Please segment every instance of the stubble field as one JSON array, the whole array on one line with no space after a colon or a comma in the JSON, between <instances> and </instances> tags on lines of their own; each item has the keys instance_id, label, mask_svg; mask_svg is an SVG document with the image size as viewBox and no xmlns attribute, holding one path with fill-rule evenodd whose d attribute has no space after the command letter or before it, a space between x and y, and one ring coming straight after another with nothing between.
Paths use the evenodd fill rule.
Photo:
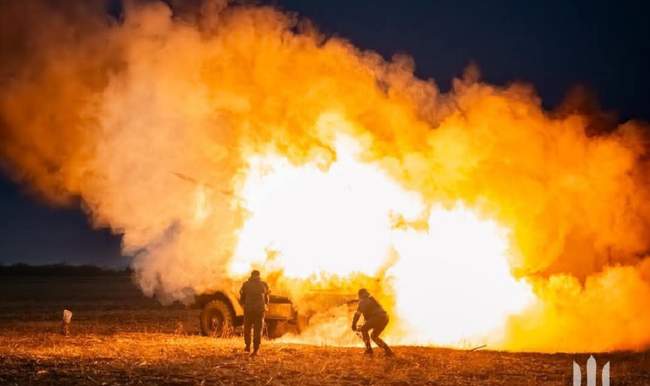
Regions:
<instances>
[{"instance_id":1,"label":"stubble field","mask_svg":"<svg viewBox=\"0 0 650 386\"><path fill-rule=\"evenodd\" d=\"M395 347L396 359L384 358L378 350L373 358L363 357L361 348L345 348L296 345L264 341L260 355L252 360L243 352L241 338L220 340L198 336L198 312L179 305L162 307L152 300L144 298L126 275L104 275L91 277L39 276L9 276L0 278L0 385L59 384L98 385L132 384L151 385L254 384L265 385L300 384L324 385L331 384L385 384L478 385L571 385L572 362L585 363L589 354L555 354L509 353L486 350L468 351L428 347ZM611 385L650 385L650 357L645 353L610 353L595 355L599 365L611 361ZM60 335L60 317L64 307L74 312L71 335L67 337Z\"/></svg>"}]
</instances>

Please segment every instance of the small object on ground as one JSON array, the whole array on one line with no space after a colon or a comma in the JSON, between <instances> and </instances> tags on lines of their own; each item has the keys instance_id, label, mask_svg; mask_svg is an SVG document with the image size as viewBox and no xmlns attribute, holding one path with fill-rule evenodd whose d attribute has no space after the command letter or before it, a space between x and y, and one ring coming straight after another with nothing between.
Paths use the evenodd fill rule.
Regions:
<instances>
[{"instance_id":1,"label":"small object on ground","mask_svg":"<svg viewBox=\"0 0 650 386\"><path fill-rule=\"evenodd\" d=\"M472 351L476 351L486 347L488 345L484 344L483 345L477 346L471 349L470 352Z\"/></svg>"},{"instance_id":2,"label":"small object on ground","mask_svg":"<svg viewBox=\"0 0 650 386\"><path fill-rule=\"evenodd\" d=\"M70 332L70 327L72 316L72 312L69 310L65 309L63 310L62 323L62 333L64 336L68 336Z\"/></svg>"},{"instance_id":3,"label":"small object on ground","mask_svg":"<svg viewBox=\"0 0 650 386\"><path fill-rule=\"evenodd\" d=\"M185 335L185 331L183 323L179 321L178 323L177 321L175 332L176 335Z\"/></svg>"}]
</instances>

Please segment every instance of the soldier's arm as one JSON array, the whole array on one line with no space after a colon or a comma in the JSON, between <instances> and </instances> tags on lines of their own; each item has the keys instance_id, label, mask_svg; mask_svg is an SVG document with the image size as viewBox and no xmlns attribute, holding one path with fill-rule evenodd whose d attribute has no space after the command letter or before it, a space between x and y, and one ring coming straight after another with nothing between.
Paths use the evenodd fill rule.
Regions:
<instances>
[{"instance_id":1,"label":"soldier's arm","mask_svg":"<svg viewBox=\"0 0 650 386\"><path fill-rule=\"evenodd\" d=\"M241 288L240 291L240 303L244 305L246 292L245 289L245 283L244 283Z\"/></svg>"},{"instance_id":2,"label":"soldier's arm","mask_svg":"<svg viewBox=\"0 0 650 386\"><path fill-rule=\"evenodd\" d=\"M264 296L264 298L265 304L269 305L268 304L270 300L270 291L268 286L266 282L264 284L265 289Z\"/></svg>"},{"instance_id":3,"label":"soldier's arm","mask_svg":"<svg viewBox=\"0 0 650 386\"><path fill-rule=\"evenodd\" d=\"M364 305L364 301L360 299L358 306L353 318L352 325L352 331L356 331L358 321L360 317L363 312Z\"/></svg>"},{"instance_id":4,"label":"soldier's arm","mask_svg":"<svg viewBox=\"0 0 650 386\"><path fill-rule=\"evenodd\" d=\"M356 330L357 323L360 317L367 308L368 305L366 300L364 299L359 299L358 307L356 312L355 313L353 319L352 328L355 332Z\"/></svg>"},{"instance_id":5,"label":"soldier's arm","mask_svg":"<svg viewBox=\"0 0 650 386\"><path fill-rule=\"evenodd\" d=\"M357 330L357 324L361 314L359 310L357 310L354 315L352 323L352 330L355 331Z\"/></svg>"}]
</instances>

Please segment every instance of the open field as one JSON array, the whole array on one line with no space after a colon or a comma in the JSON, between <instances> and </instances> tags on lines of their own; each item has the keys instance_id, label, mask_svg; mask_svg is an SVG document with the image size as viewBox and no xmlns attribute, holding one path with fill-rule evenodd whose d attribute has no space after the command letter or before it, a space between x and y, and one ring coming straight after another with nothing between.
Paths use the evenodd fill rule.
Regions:
<instances>
[{"instance_id":1,"label":"open field","mask_svg":"<svg viewBox=\"0 0 650 386\"><path fill-rule=\"evenodd\" d=\"M0 277L0 385L49 384L162 384L166 385L235 384L409 384L464 385L570 385L572 360L585 364L588 355L507 353L488 351L469 351L416 347L396 347L396 359L388 360L377 351L374 358L363 357L361 348L343 348L291 345L264 341L260 357L251 360L243 353L240 339L218 340L198 336L197 312L180 306L162 307L155 302L142 297L126 276L100 276L96 277ZM613 353L596 355L599 366L611 360L612 385L650 385L650 357L645 353ZM67 307L74 312L71 337L59 335L61 310Z\"/></svg>"}]
</instances>

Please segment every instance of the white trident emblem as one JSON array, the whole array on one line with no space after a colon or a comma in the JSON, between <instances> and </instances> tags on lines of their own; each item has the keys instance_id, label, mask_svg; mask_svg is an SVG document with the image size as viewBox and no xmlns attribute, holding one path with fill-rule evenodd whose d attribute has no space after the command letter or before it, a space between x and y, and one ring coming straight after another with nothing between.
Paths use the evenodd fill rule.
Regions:
<instances>
[{"instance_id":1,"label":"white trident emblem","mask_svg":"<svg viewBox=\"0 0 650 386\"><path fill-rule=\"evenodd\" d=\"M596 361L593 356L590 356L587 362L586 368L587 376L587 386L596 386L597 372L597 365ZM581 368L574 360L573 365L573 386L581 386ZM610 362L608 362L603 366L602 373L602 386L610 386Z\"/></svg>"}]
</instances>

